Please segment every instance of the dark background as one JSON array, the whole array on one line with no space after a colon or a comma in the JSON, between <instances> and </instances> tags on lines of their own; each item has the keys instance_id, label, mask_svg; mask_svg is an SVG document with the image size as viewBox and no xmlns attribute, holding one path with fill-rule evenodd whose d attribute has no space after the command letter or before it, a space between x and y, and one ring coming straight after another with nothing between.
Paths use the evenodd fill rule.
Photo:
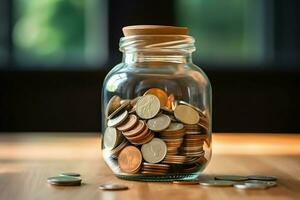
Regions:
<instances>
[{"instance_id":1,"label":"dark background","mask_svg":"<svg viewBox=\"0 0 300 200\"><path fill-rule=\"evenodd\" d=\"M2 21L0 31L4 39L1 41L7 54L6 59L0 63L0 131L100 131L101 112L100 108L101 102L100 94L103 80L107 72L116 64L121 61L121 54L118 50L119 39L122 35L121 28L126 25L143 24L182 25L176 20L175 1L141 1L137 0L123 1L110 0L106 2L106 11L108 56L106 60L91 67L87 64L83 63L73 68L70 62L55 63L55 67L51 68L44 67L45 62L18 62L16 56L16 49L14 45L15 4L9 0L2 0L0 16ZM249 62L237 63L196 59L195 63L203 68L210 79L213 89L213 132L299 132L300 93L300 36L299 9L300 3L296 1L265 1L264 3L265 12L262 19L266 24L266 35L272 33L272 59L266 59L261 62ZM273 21L272 26L268 24L270 17Z\"/></svg>"}]
</instances>

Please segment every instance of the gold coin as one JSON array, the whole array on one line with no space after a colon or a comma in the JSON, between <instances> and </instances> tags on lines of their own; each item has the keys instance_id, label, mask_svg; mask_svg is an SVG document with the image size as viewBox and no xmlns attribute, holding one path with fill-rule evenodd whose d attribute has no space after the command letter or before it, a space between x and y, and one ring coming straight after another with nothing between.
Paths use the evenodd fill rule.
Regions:
<instances>
[{"instance_id":1,"label":"gold coin","mask_svg":"<svg viewBox=\"0 0 300 200\"><path fill-rule=\"evenodd\" d=\"M166 155L167 151L167 147L164 141L158 138L153 138L149 143L143 144L141 149L144 160L150 163L157 163L163 160Z\"/></svg>"},{"instance_id":2,"label":"gold coin","mask_svg":"<svg viewBox=\"0 0 300 200\"><path fill-rule=\"evenodd\" d=\"M154 95L145 95L138 100L136 104L136 111L137 115L143 119L150 119L154 117L159 113L160 109L160 102L158 98Z\"/></svg>"},{"instance_id":3,"label":"gold coin","mask_svg":"<svg viewBox=\"0 0 300 200\"><path fill-rule=\"evenodd\" d=\"M106 107L105 114L106 118L107 117L121 105L120 100L121 102L121 98L118 96L116 95L112 97L109 101Z\"/></svg>"},{"instance_id":4,"label":"gold coin","mask_svg":"<svg viewBox=\"0 0 300 200\"><path fill-rule=\"evenodd\" d=\"M184 101L179 101L179 104L186 105L193 108L194 109L199 112L199 114L203 117L205 117L204 112L205 111L203 111L199 108L195 106Z\"/></svg>"},{"instance_id":5,"label":"gold coin","mask_svg":"<svg viewBox=\"0 0 300 200\"><path fill-rule=\"evenodd\" d=\"M159 101L160 101L160 105L161 107L166 106L168 100L168 96L166 92L158 88L152 88L148 90L144 93L144 97L146 95L152 94L150 95L156 95L154 96L158 97Z\"/></svg>"},{"instance_id":6,"label":"gold coin","mask_svg":"<svg viewBox=\"0 0 300 200\"><path fill-rule=\"evenodd\" d=\"M108 119L107 125L110 127L115 127L121 124L125 121L128 116L128 112L126 109L125 111L116 117L109 120Z\"/></svg>"},{"instance_id":7,"label":"gold coin","mask_svg":"<svg viewBox=\"0 0 300 200\"><path fill-rule=\"evenodd\" d=\"M147 125L150 130L157 132L161 131L165 129L170 125L171 121L171 120L167 115L161 114L156 117L149 120L148 119Z\"/></svg>"},{"instance_id":8,"label":"gold coin","mask_svg":"<svg viewBox=\"0 0 300 200\"><path fill-rule=\"evenodd\" d=\"M121 151L118 157L118 163L120 168L122 172L129 173L134 173L138 171L141 166L142 162L142 155L140 151L137 147L133 146L127 146Z\"/></svg>"},{"instance_id":9,"label":"gold coin","mask_svg":"<svg viewBox=\"0 0 300 200\"><path fill-rule=\"evenodd\" d=\"M186 124L197 124L199 121L200 117L198 113L198 112L191 107L184 105L179 105L175 108L174 113L174 115L176 119Z\"/></svg>"}]
</instances>

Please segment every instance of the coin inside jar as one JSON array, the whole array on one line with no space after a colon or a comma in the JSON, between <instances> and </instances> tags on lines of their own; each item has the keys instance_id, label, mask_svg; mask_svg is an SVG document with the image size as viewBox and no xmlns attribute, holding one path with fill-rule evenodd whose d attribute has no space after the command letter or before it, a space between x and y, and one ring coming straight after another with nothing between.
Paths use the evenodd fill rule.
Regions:
<instances>
[{"instance_id":1,"label":"coin inside jar","mask_svg":"<svg viewBox=\"0 0 300 200\"><path fill-rule=\"evenodd\" d=\"M175 107L174 114L175 118L181 122L185 123L186 124L197 124L199 121L200 117L198 112L192 108L186 105L179 105Z\"/></svg>"},{"instance_id":2,"label":"coin inside jar","mask_svg":"<svg viewBox=\"0 0 300 200\"><path fill-rule=\"evenodd\" d=\"M167 147L164 141L158 138L153 138L150 142L143 145L141 149L144 160L150 163L157 163L161 161L165 158L167 151Z\"/></svg>"},{"instance_id":3,"label":"coin inside jar","mask_svg":"<svg viewBox=\"0 0 300 200\"><path fill-rule=\"evenodd\" d=\"M167 115L161 114L156 117L149 120L148 120L147 124L150 130L158 132L159 131L161 131L165 129L170 125L171 121L171 120Z\"/></svg>"},{"instance_id":4,"label":"coin inside jar","mask_svg":"<svg viewBox=\"0 0 300 200\"><path fill-rule=\"evenodd\" d=\"M126 173L136 173L139 169L141 167L142 161L142 155L140 151L137 147L133 146L127 146L121 151L118 157L118 163L121 170Z\"/></svg>"},{"instance_id":5,"label":"coin inside jar","mask_svg":"<svg viewBox=\"0 0 300 200\"><path fill-rule=\"evenodd\" d=\"M124 123L117 127L117 129L121 131L125 131L129 130L135 126L138 121L138 117L137 119L136 115L130 114L127 121L124 122Z\"/></svg>"},{"instance_id":6,"label":"coin inside jar","mask_svg":"<svg viewBox=\"0 0 300 200\"><path fill-rule=\"evenodd\" d=\"M107 125L110 127L115 127L119 125L123 122L125 121L125 120L128 116L128 112L126 109L125 111L116 117L112 118L113 119L108 120Z\"/></svg>"},{"instance_id":7,"label":"coin inside jar","mask_svg":"<svg viewBox=\"0 0 300 200\"><path fill-rule=\"evenodd\" d=\"M160 102L158 98L154 95L147 95L143 96L137 101L136 106L136 111L137 115L143 119L150 119L154 117L159 113L160 109Z\"/></svg>"},{"instance_id":8,"label":"coin inside jar","mask_svg":"<svg viewBox=\"0 0 300 200\"><path fill-rule=\"evenodd\" d=\"M109 100L109 101L106 107L105 113L106 117L107 117L113 112L121 105L120 100L121 102L121 98L119 96L115 95Z\"/></svg>"},{"instance_id":9,"label":"coin inside jar","mask_svg":"<svg viewBox=\"0 0 300 200\"><path fill-rule=\"evenodd\" d=\"M106 148L110 150L114 149L118 144L120 136L118 132L115 128L111 127L107 127L104 133L104 137L103 140L105 148Z\"/></svg>"},{"instance_id":10,"label":"coin inside jar","mask_svg":"<svg viewBox=\"0 0 300 200\"><path fill-rule=\"evenodd\" d=\"M150 94L154 95L159 99L160 103L160 105L161 107L166 106L168 100L168 96L166 92L158 88L152 88L148 90L144 93L144 95L148 95Z\"/></svg>"}]
</instances>

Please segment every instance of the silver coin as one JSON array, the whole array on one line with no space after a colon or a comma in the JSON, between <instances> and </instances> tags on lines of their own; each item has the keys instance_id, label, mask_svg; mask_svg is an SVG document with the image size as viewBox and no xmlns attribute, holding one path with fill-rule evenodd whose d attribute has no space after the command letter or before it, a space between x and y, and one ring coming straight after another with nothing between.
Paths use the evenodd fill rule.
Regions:
<instances>
[{"instance_id":1,"label":"silver coin","mask_svg":"<svg viewBox=\"0 0 300 200\"><path fill-rule=\"evenodd\" d=\"M277 177L272 176L268 176L254 175L250 175L252 176L248 176L246 177L250 180L255 180L270 181L276 181L277 179Z\"/></svg>"},{"instance_id":2,"label":"silver coin","mask_svg":"<svg viewBox=\"0 0 300 200\"><path fill-rule=\"evenodd\" d=\"M107 125L107 126L112 127L116 127L123 123L126 119L128 116L128 111L126 110L119 115L115 117L108 120Z\"/></svg>"},{"instance_id":3,"label":"silver coin","mask_svg":"<svg viewBox=\"0 0 300 200\"><path fill-rule=\"evenodd\" d=\"M116 128L111 127L107 127L104 133L103 141L104 143L105 148L109 149L110 150L114 149L119 143L120 141L120 137L121 137L119 132L118 132Z\"/></svg>"},{"instance_id":4,"label":"silver coin","mask_svg":"<svg viewBox=\"0 0 300 200\"><path fill-rule=\"evenodd\" d=\"M238 189L267 189L268 187L268 186L261 184L252 185L240 184L234 184L234 187Z\"/></svg>"},{"instance_id":5,"label":"silver coin","mask_svg":"<svg viewBox=\"0 0 300 200\"><path fill-rule=\"evenodd\" d=\"M47 180L49 184L60 186L72 186L81 185L81 183L82 179L80 177L68 176L57 176L55 177L49 177Z\"/></svg>"},{"instance_id":6,"label":"silver coin","mask_svg":"<svg viewBox=\"0 0 300 200\"><path fill-rule=\"evenodd\" d=\"M244 181L248 180L248 177L243 176L231 175L223 175L221 176L216 176L215 178L216 180L220 180L235 181Z\"/></svg>"},{"instance_id":7,"label":"silver coin","mask_svg":"<svg viewBox=\"0 0 300 200\"><path fill-rule=\"evenodd\" d=\"M68 176L78 177L82 176L78 173L72 172L63 172L65 173L61 173L60 176Z\"/></svg>"},{"instance_id":8,"label":"silver coin","mask_svg":"<svg viewBox=\"0 0 300 200\"><path fill-rule=\"evenodd\" d=\"M245 181L244 184L249 185L261 185L261 184L265 185L269 187L274 187L278 184L277 183L276 181L268 181L252 180L247 180L249 181Z\"/></svg>"},{"instance_id":9,"label":"silver coin","mask_svg":"<svg viewBox=\"0 0 300 200\"><path fill-rule=\"evenodd\" d=\"M167 153L167 146L165 142L161 139L157 138L153 138L150 142L142 145L141 149L142 155L145 161L146 161L149 163L158 163L164 159Z\"/></svg>"},{"instance_id":10,"label":"silver coin","mask_svg":"<svg viewBox=\"0 0 300 200\"><path fill-rule=\"evenodd\" d=\"M220 180L205 180L207 181L202 181L198 182L201 184L199 185L208 186L224 187L234 186L233 185L237 182L232 181Z\"/></svg>"},{"instance_id":11,"label":"silver coin","mask_svg":"<svg viewBox=\"0 0 300 200\"><path fill-rule=\"evenodd\" d=\"M115 190L113 191L122 190L127 190L128 188L128 187L124 185L112 184L103 184L99 186L99 189L104 190Z\"/></svg>"}]
</instances>

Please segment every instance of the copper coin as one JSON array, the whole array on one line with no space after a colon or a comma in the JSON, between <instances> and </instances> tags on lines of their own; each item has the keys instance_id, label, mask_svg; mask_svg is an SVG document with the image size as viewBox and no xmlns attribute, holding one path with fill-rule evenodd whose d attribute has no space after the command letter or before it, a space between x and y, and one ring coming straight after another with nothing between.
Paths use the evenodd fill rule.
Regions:
<instances>
[{"instance_id":1,"label":"copper coin","mask_svg":"<svg viewBox=\"0 0 300 200\"><path fill-rule=\"evenodd\" d=\"M199 184L199 180L184 181L179 180L181 181L173 181L174 184L185 185L195 185Z\"/></svg>"},{"instance_id":2,"label":"copper coin","mask_svg":"<svg viewBox=\"0 0 300 200\"><path fill-rule=\"evenodd\" d=\"M132 136L127 136L127 137L130 141L134 141L144 139L147 134L148 136L149 130L147 126L144 126L144 128L138 135Z\"/></svg>"},{"instance_id":3,"label":"copper coin","mask_svg":"<svg viewBox=\"0 0 300 200\"><path fill-rule=\"evenodd\" d=\"M131 129L135 126L138 121L138 119L136 115L130 114L127 121L116 128L121 131L126 131Z\"/></svg>"},{"instance_id":4,"label":"copper coin","mask_svg":"<svg viewBox=\"0 0 300 200\"><path fill-rule=\"evenodd\" d=\"M143 120L139 120L138 122L131 130L123 132L123 133L126 137L130 137L138 135L141 131L143 131L146 125L144 121Z\"/></svg>"},{"instance_id":5,"label":"copper coin","mask_svg":"<svg viewBox=\"0 0 300 200\"><path fill-rule=\"evenodd\" d=\"M133 146L127 146L121 151L118 157L118 163L120 168L122 172L129 173L134 173L141 167L142 161L142 155L140 151L137 147Z\"/></svg>"},{"instance_id":6,"label":"copper coin","mask_svg":"<svg viewBox=\"0 0 300 200\"><path fill-rule=\"evenodd\" d=\"M128 187L124 185L112 184L103 184L99 186L99 189L104 190L111 190L115 191L120 190L127 190L128 188Z\"/></svg>"},{"instance_id":7,"label":"copper coin","mask_svg":"<svg viewBox=\"0 0 300 200\"><path fill-rule=\"evenodd\" d=\"M160 106L162 107L166 105L168 100L168 96L166 92L161 89L157 88L152 88L148 90L144 93L144 95L148 95L151 94L156 96L156 98L157 96L160 102Z\"/></svg>"},{"instance_id":8,"label":"copper coin","mask_svg":"<svg viewBox=\"0 0 300 200\"><path fill-rule=\"evenodd\" d=\"M176 109L175 108L175 98L173 94L170 94L168 97L167 101L166 106L167 107L172 110Z\"/></svg>"}]
</instances>

